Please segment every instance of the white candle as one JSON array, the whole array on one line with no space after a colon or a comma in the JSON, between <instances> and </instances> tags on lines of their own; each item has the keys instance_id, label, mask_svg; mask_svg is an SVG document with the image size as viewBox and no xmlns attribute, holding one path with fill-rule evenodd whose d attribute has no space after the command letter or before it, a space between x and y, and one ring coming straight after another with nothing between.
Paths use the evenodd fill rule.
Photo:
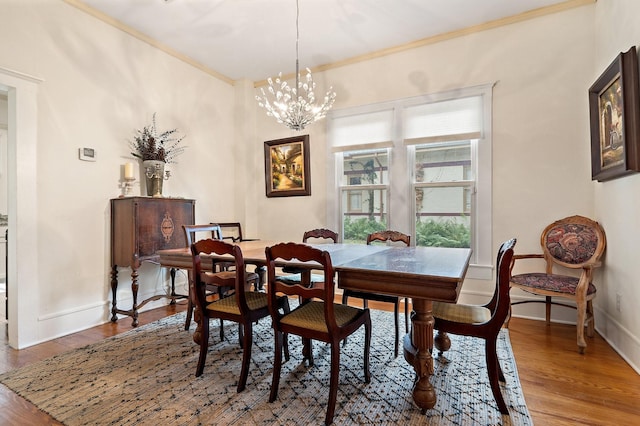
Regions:
<instances>
[{"instance_id":1,"label":"white candle","mask_svg":"<svg viewBox=\"0 0 640 426\"><path fill-rule=\"evenodd\" d=\"M124 175L125 179L132 179L134 178L133 163L129 163L131 162L124 164Z\"/></svg>"}]
</instances>

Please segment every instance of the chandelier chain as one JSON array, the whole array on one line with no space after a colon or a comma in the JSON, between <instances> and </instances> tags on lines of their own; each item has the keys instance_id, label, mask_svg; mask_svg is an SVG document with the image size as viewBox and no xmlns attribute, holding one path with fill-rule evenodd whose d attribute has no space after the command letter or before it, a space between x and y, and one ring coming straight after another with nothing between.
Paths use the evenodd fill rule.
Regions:
<instances>
[{"instance_id":1,"label":"chandelier chain","mask_svg":"<svg viewBox=\"0 0 640 426\"><path fill-rule=\"evenodd\" d=\"M314 92L316 85L312 77L310 69L306 68L307 73L304 82L300 81L299 62L299 0L296 0L296 53L295 86L291 87L282 78L282 71L275 79L267 78L269 96L264 88L260 88L261 95L256 95L257 104L266 110L267 115L273 117L280 123L285 124L289 129L300 131L310 124L320 119L324 118L333 105L336 95L330 86L321 104L316 104Z\"/></svg>"}]
</instances>

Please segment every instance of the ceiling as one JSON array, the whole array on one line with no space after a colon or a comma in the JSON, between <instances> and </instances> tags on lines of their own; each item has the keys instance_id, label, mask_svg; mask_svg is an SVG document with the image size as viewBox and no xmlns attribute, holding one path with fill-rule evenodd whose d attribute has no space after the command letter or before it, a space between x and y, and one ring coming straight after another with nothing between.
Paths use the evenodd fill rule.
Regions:
<instances>
[{"instance_id":1,"label":"ceiling","mask_svg":"<svg viewBox=\"0 0 640 426\"><path fill-rule=\"evenodd\" d=\"M296 0L66 0L72 3L82 3L118 21L118 26L125 26L153 39L170 50L186 56L195 62L231 80L247 79L258 82L281 72L286 75L295 72L296 38ZM455 31L522 14L529 11L561 3L573 3L563 0L299 0L299 55L301 68L314 68L340 62Z\"/></svg>"}]
</instances>

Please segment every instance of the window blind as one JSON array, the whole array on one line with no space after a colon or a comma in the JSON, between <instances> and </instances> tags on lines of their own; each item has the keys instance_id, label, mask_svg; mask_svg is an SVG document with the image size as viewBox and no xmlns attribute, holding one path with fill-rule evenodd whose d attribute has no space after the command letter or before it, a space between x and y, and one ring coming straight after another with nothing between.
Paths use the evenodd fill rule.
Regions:
<instances>
[{"instance_id":1,"label":"window blind","mask_svg":"<svg viewBox=\"0 0 640 426\"><path fill-rule=\"evenodd\" d=\"M333 152L340 152L365 149L388 148L393 146L392 137L393 109L378 111L338 117L333 117L330 121L329 125Z\"/></svg>"},{"instance_id":2,"label":"window blind","mask_svg":"<svg viewBox=\"0 0 640 426\"><path fill-rule=\"evenodd\" d=\"M483 131L482 125L483 119L482 96L467 97L405 107L403 112L404 126L404 145L411 145L436 142L442 142L459 140L478 139L482 137Z\"/></svg>"}]
</instances>

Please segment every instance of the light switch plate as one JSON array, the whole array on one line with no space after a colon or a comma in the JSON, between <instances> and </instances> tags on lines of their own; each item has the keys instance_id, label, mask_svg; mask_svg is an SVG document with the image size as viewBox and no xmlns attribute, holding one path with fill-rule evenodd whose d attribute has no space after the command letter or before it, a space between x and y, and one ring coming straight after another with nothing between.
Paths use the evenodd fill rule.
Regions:
<instances>
[{"instance_id":1,"label":"light switch plate","mask_svg":"<svg viewBox=\"0 0 640 426\"><path fill-rule=\"evenodd\" d=\"M83 148L79 148L79 159L85 161L96 161L96 158L97 154L96 150L92 148L82 147Z\"/></svg>"}]
</instances>

